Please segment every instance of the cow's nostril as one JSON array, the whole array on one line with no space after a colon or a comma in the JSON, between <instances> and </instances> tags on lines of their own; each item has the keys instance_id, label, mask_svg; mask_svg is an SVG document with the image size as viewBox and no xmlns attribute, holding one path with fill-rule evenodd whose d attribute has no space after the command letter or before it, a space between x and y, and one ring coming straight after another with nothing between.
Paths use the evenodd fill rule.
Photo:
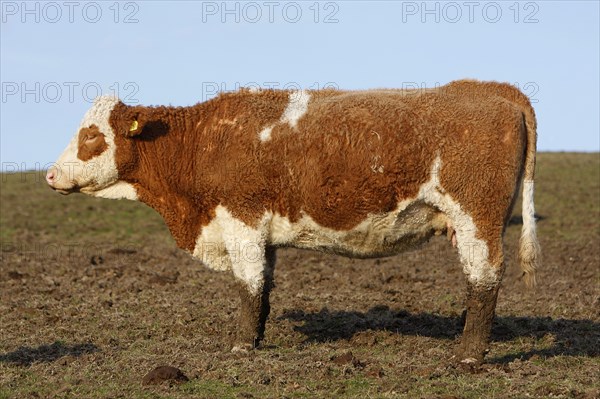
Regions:
<instances>
[{"instance_id":1,"label":"cow's nostril","mask_svg":"<svg viewBox=\"0 0 600 399\"><path fill-rule=\"evenodd\" d=\"M46 180L48 184L53 184L56 176L54 171L48 171L46 176Z\"/></svg>"}]
</instances>

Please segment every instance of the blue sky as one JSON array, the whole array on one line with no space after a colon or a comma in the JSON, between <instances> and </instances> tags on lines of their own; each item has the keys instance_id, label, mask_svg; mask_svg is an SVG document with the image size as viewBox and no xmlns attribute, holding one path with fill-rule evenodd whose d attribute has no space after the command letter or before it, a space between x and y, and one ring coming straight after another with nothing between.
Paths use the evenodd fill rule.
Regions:
<instances>
[{"instance_id":1,"label":"blue sky","mask_svg":"<svg viewBox=\"0 0 600 399\"><path fill-rule=\"evenodd\" d=\"M538 118L540 151L600 151L599 107L599 36L599 1L470 2L355 1L303 2L276 1L236 2L208 1L54 2L1 1L1 50L0 157L5 171L11 169L15 163L26 169L40 167L55 160L73 135L95 94L117 94L128 103L188 105L211 98L217 90L233 90L240 86L317 88L331 86L347 89L436 86L464 77L516 83L532 99Z\"/></svg>"}]
</instances>

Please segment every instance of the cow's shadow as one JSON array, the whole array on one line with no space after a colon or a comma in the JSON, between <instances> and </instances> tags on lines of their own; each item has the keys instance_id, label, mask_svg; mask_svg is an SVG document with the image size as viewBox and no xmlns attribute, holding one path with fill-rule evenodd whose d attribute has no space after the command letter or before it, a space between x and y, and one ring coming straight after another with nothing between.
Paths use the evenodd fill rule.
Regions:
<instances>
[{"instance_id":1,"label":"cow's shadow","mask_svg":"<svg viewBox=\"0 0 600 399\"><path fill-rule=\"evenodd\" d=\"M404 310L395 310L385 306L375 306L365 313L341 311L332 312L325 308L318 312L306 313L300 310L287 311L278 318L303 323L293 328L306 336L306 342L323 342L350 339L357 333L370 330L374 331L381 330L393 332L402 335L415 335L442 339L453 340L460 336L464 321L462 317L445 316L427 313L410 313ZM545 357L552 357L562 355L596 357L600 355L600 323L590 320L553 319L549 317L524 317L500 316L495 319L492 331L492 341L509 341L519 337L531 337L539 339L548 334L553 334L553 342L551 347L512 354L487 360L496 363L507 363L517 358L527 359L536 354Z\"/></svg>"},{"instance_id":2,"label":"cow's shadow","mask_svg":"<svg viewBox=\"0 0 600 399\"><path fill-rule=\"evenodd\" d=\"M99 348L93 344L89 343L75 344L65 344L59 341L57 341L51 344L42 345L35 347L20 347L11 352L0 354L0 362L20 366L29 366L34 363L39 362L53 362L64 356L69 356L78 357L88 353L98 352Z\"/></svg>"}]
</instances>

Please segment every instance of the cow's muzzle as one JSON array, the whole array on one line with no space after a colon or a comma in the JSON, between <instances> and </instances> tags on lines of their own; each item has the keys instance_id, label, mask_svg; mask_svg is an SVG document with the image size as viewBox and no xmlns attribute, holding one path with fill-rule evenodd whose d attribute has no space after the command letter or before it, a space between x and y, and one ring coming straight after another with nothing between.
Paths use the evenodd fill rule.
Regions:
<instances>
[{"instance_id":1,"label":"cow's muzzle","mask_svg":"<svg viewBox=\"0 0 600 399\"><path fill-rule=\"evenodd\" d=\"M58 181L58 174L56 170L50 168L46 175L46 181L50 188L60 193L60 194L67 195L71 193L79 191L77 187L73 186L68 188L62 187L57 187Z\"/></svg>"}]
</instances>

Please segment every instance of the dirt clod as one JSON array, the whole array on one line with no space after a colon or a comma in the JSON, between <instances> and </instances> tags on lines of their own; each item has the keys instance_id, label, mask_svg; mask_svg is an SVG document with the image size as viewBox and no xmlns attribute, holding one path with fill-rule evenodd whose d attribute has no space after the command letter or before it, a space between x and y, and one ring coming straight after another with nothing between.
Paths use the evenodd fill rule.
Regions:
<instances>
[{"instance_id":1,"label":"dirt clod","mask_svg":"<svg viewBox=\"0 0 600 399\"><path fill-rule=\"evenodd\" d=\"M258 382L262 385L269 385L271 382L271 377L267 375L265 375L261 377Z\"/></svg>"},{"instance_id":2,"label":"dirt clod","mask_svg":"<svg viewBox=\"0 0 600 399\"><path fill-rule=\"evenodd\" d=\"M20 280L26 277L27 277L27 275L19 272L17 271L9 271L8 274L8 278L14 280Z\"/></svg>"},{"instance_id":3,"label":"dirt clod","mask_svg":"<svg viewBox=\"0 0 600 399\"><path fill-rule=\"evenodd\" d=\"M352 352L348 352L338 356L334 356L331 360L336 364L341 365L352 362L354 358Z\"/></svg>"},{"instance_id":4,"label":"dirt clod","mask_svg":"<svg viewBox=\"0 0 600 399\"><path fill-rule=\"evenodd\" d=\"M382 378L385 374L382 368L380 367L374 367L367 371L366 374L367 376L377 378Z\"/></svg>"},{"instance_id":5,"label":"dirt clod","mask_svg":"<svg viewBox=\"0 0 600 399\"><path fill-rule=\"evenodd\" d=\"M361 369L365 367L365 363L356 358L352 353L353 352L347 352L341 355L332 357L332 362L338 365L342 365L349 364L356 368Z\"/></svg>"},{"instance_id":6,"label":"dirt clod","mask_svg":"<svg viewBox=\"0 0 600 399\"><path fill-rule=\"evenodd\" d=\"M189 381L189 378L183 374L181 370L171 366L159 366L148 373L144 377L142 381L143 385L153 385L160 384L166 381L170 381L179 383Z\"/></svg>"},{"instance_id":7,"label":"dirt clod","mask_svg":"<svg viewBox=\"0 0 600 399\"><path fill-rule=\"evenodd\" d=\"M96 255L94 255L90 257L90 263L94 266L96 266L104 263L104 260L102 256Z\"/></svg>"}]
</instances>

